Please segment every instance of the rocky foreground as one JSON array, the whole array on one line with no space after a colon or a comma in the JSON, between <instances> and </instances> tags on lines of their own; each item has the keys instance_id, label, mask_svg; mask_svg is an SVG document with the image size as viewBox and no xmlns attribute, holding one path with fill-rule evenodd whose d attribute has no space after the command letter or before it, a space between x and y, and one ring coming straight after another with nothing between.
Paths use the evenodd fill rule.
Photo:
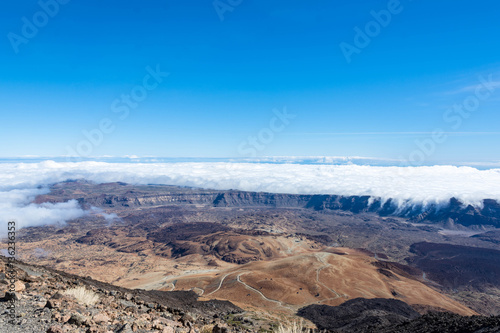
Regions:
<instances>
[{"instance_id":1,"label":"rocky foreground","mask_svg":"<svg viewBox=\"0 0 500 333\"><path fill-rule=\"evenodd\" d=\"M76 332L97 333L118 332L122 333L137 332L161 332L165 333L184 332L229 332L246 331L241 328L230 328L222 319L243 311L229 302L216 300L203 302L198 302L195 294L191 292L166 292L133 290L117 287L88 278L84 278L38 266L27 265L16 262L14 268L16 277L15 292L9 292L9 283L5 275L7 263L6 257L0 257L0 287L4 296L0 301L0 332L42 332L55 333ZM15 307L14 325L10 322L9 307L13 300ZM84 292L76 293L76 297L70 294L74 290Z\"/></svg>"},{"instance_id":2,"label":"rocky foreground","mask_svg":"<svg viewBox=\"0 0 500 333\"><path fill-rule=\"evenodd\" d=\"M0 332L95 333L136 333L148 332L177 333L267 332L292 333L318 331L317 329L279 327L269 319L255 318L255 314L248 314L230 302L214 300L198 302L196 293L188 291L164 292L126 289L91 279L54 270L49 268L17 262L9 267L7 258L0 256L0 310ZM366 299L358 298L346 302L338 306L312 305L300 310L298 314L316 325L320 332L366 333L370 332L400 333L404 332L469 333L487 333L500 332L500 316L465 316L444 312L432 312L422 315L424 309L416 309L401 301L393 299ZM11 317L11 303L15 303L15 316ZM16 281L11 285L12 270ZM10 288L16 289L11 293Z\"/></svg>"}]
</instances>

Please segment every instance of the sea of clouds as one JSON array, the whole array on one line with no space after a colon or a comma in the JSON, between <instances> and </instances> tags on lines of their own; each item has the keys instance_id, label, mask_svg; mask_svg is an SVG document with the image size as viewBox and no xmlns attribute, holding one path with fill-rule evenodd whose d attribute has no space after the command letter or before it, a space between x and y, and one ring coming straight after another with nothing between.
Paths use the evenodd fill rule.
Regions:
<instances>
[{"instance_id":1,"label":"sea of clouds","mask_svg":"<svg viewBox=\"0 0 500 333\"><path fill-rule=\"evenodd\" d=\"M36 204L32 201L37 195L48 193L50 184L72 179L85 179L99 183L119 181L134 184L163 184L198 187L223 190L232 189L281 193L305 194L368 195L384 200L391 199L400 206L413 205L445 205L453 196L466 204L480 206L484 198L500 200L500 169L479 170L471 167L441 166L408 167L353 165L320 165L209 162L157 163L109 163L92 161L73 163L45 161L37 163L0 163L0 236L5 234L7 221L15 220L18 227L34 226L64 222L90 213L81 209L76 201L52 204Z\"/></svg>"}]
</instances>

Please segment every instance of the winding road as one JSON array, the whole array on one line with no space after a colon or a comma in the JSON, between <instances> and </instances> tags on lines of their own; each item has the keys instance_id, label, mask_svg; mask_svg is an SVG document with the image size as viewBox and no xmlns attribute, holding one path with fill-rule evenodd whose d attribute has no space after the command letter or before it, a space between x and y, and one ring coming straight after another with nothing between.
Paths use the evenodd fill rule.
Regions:
<instances>
[{"instance_id":1,"label":"winding road","mask_svg":"<svg viewBox=\"0 0 500 333\"><path fill-rule=\"evenodd\" d=\"M222 284L226 277L234 273L229 273L224 276L223 277L219 283L218 288L213 291L205 295L208 296L216 292L221 289Z\"/></svg>"},{"instance_id":2,"label":"winding road","mask_svg":"<svg viewBox=\"0 0 500 333\"><path fill-rule=\"evenodd\" d=\"M277 300L269 298L265 295L259 290L249 285L240 279L243 274L248 274L252 273L248 271L239 273L233 271L222 276L218 284L216 289L206 294L204 289L196 288L200 290L201 294L206 297L216 293L221 289L225 280L231 275L236 274L236 281L241 284L247 289L258 294L264 300L275 304L281 307L285 308L289 310L296 310L293 305ZM342 297L346 297L346 295L341 295L336 291L320 281L320 274L323 269L333 266L325 260L329 253L318 253L314 255L322 265L316 271L316 283L320 285L336 296L334 297L330 297L315 301L309 304L315 304L322 303L328 301L337 299ZM175 290L175 281L171 282L172 288L171 290ZM304 307L304 304L300 305Z\"/></svg>"},{"instance_id":3,"label":"winding road","mask_svg":"<svg viewBox=\"0 0 500 333\"><path fill-rule=\"evenodd\" d=\"M284 303L280 301L271 299L265 296L263 293L242 281L240 280L241 275L251 273L249 272L245 272L237 275L237 281L243 285L246 288L257 293L264 299L267 301L271 302L276 303L280 306L288 309L292 309L292 308L286 305L283 305Z\"/></svg>"},{"instance_id":4,"label":"winding road","mask_svg":"<svg viewBox=\"0 0 500 333\"><path fill-rule=\"evenodd\" d=\"M319 254L316 254L317 259L321 262L324 266L318 269L316 273L316 279L317 283L321 285L336 295L336 297L334 298L329 298L328 300L336 299L341 297L342 296L333 289L329 287L320 281L319 278L320 273L323 269L331 266L331 264L325 262L323 259L324 254L322 253Z\"/></svg>"}]
</instances>

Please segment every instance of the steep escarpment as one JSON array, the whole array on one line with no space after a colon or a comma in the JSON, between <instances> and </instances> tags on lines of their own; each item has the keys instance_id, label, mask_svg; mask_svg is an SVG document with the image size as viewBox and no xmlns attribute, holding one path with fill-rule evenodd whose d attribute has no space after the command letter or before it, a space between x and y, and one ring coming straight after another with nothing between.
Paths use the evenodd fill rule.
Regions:
<instances>
[{"instance_id":1,"label":"steep escarpment","mask_svg":"<svg viewBox=\"0 0 500 333\"><path fill-rule=\"evenodd\" d=\"M232 190L224 191L162 185L134 186L121 183L93 184L85 182L54 184L51 194L39 196L36 202L59 202L75 199L85 208L97 207L119 209L159 206L188 205L203 205L209 207L256 207L279 208L305 208L317 211L346 211L354 213L375 213L381 216L394 216L408 218L415 222L426 222L468 226L478 225L496 227L500 227L500 204L495 200L485 198L480 206L474 206L463 203L455 198L450 198L447 203L425 205L409 202L401 203L393 199L386 200L381 198L366 196L346 196L330 194L320 194L312 195L252 192Z\"/></svg>"},{"instance_id":2,"label":"steep escarpment","mask_svg":"<svg viewBox=\"0 0 500 333\"><path fill-rule=\"evenodd\" d=\"M302 195L280 194L245 192L236 191L220 193L214 201L215 206L235 207L240 206L266 206L279 208L292 207L308 208L316 210L335 210L348 211L354 213L372 212L382 216L387 216L391 215L409 218L415 222L449 222L466 226L477 225L484 225L500 227L500 205L496 200L484 199L482 207L475 207L471 205L466 205L452 197L447 204L422 206L417 204L409 204L402 206L391 199L385 200L368 196L311 195Z\"/></svg>"}]
</instances>

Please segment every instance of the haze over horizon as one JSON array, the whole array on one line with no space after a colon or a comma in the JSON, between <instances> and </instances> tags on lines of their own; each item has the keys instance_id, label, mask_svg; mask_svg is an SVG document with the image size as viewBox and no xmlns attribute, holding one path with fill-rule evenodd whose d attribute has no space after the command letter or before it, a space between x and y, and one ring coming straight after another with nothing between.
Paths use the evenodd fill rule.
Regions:
<instances>
[{"instance_id":1,"label":"haze over horizon","mask_svg":"<svg viewBox=\"0 0 500 333\"><path fill-rule=\"evenodd\" d=\"M351 1L347 3L284 1L263 2L246 0L228 2L184 1L108 2L86 1L26 0L5 4L0 16L0 28L4 33L0 46L0 88L2 124L0 157L45 156L141 156L216 158L250 158L268 156L366 156L376 159L405 160L408 165L455 164L470 161L488 163L500 161L498 124L500 120L500 48L497 41L499 3L490 0L481 2L463 1Z\"/></svg>"}]
</instances>

